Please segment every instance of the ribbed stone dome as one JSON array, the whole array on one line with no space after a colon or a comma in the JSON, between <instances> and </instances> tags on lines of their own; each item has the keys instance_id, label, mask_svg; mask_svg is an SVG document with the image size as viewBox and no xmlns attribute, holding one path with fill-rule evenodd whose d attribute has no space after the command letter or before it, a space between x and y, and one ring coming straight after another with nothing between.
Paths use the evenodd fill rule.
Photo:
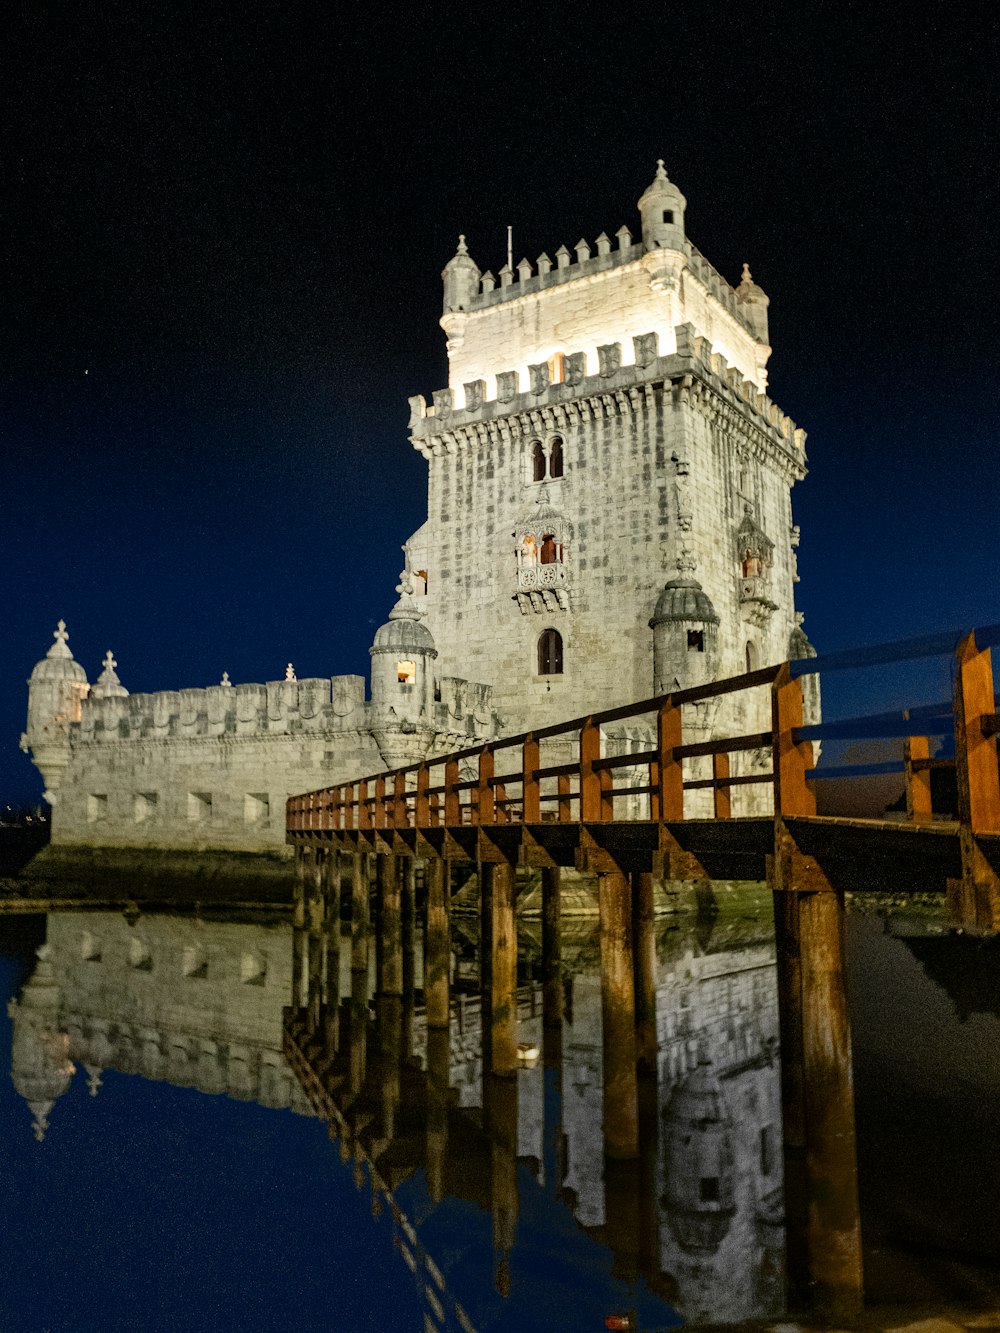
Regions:
<instances>
[{"instance_id":1,"label":"ribbed stone dome","mask_svg":"<svg viewBox=\"0 0 1000 1333\"><path fill-rule=\"evenodd\" d=\"M398 618L390 618L376 633L370 653L383 652L415 651L436 653L433 637L428 628L415 619L402 616Z\"/></svg>"},{"instance_id":2,"label":"ribbed stone dome","mask_svg":"<svg viewBox=\"0 0 1000 1333\"><path fill-rule=\"evenodd\" d=\"M45 657L35 665L30 678L31 682L64 682L87 683L87 676L82 666L75 661L67 644L68 634L65 628L65 622L61 620L54 634L55 642L51 645Z\"/></svg>"},{"instance_id":3,"label":"ribbed stone dome","mask_svg":"<svg viewBox=\"0 0 1000 1333\"><path fill-rule=\"evenodd\" d=\"M657 601L653 616L649 623L651 628L666 623L706 623L718 625L721 621L711 601L696 579L681 577L670 581L666 584Z\"/></svg>"}]
</instances>

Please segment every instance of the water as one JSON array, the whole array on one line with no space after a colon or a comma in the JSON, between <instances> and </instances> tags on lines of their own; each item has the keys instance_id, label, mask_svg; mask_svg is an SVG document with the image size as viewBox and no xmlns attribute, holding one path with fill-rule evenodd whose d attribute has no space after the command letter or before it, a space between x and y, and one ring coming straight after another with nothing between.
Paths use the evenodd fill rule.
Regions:
<instances>
[{"instance_id":1,"label":"water","mask_svg":"<svg viewBox=\"0 0 1000 1333\"><path fill-rule=\"evenodd\" d=\"M603 1155L601 1006L596 921L582 916L563 921L565 1025L543 1029L538 924L522 920L518 1039L526 1062L515 1079L484 1087L477 989L476 917L455 918L456 982L449 1040L427 1033L419 1005L420 953L404 1001L371 1000L373 976L351 975L349 947L312 972L327 1007L284 1014L311 1075L307 1092L283 1055L283 1009L292 998L293 934L290 926L174 915L71 912L0 921L0 988L21 1003L0 1025L0 1063L14 1074L0 1083L8 1278L0 1288L0 1330L16 1332L104 1329L603 1329L606 1316L631 1312L644 1330L782 1316L784 1247L778 1022L769 895L727 893L657 920L657 1075L641 1085L640 1161L613 1163ZM927 1311L1000 1302L1000 1155L997 1151L998 948L945 934L931 915L850 916L849 954L868 1301L918 1303Z\"/></svg>"}]
</instances>

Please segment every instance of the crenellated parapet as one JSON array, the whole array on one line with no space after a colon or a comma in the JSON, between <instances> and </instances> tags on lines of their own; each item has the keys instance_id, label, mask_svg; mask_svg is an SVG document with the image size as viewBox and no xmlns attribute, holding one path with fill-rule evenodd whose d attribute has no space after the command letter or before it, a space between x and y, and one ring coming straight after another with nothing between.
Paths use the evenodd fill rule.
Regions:
<instances>
[{"instance_id":1,"label":"crenellated parapet","mask_svg":"<svg viewBox=\"0 0 1000 1333\"><path fill-rule=\"evenodd\" d=\"M729 414L734 424L741 422L785 456L794 476L804 475L806 433L770 399L688 323L674 328L675 350L662 355L656 332L635 335L627 349L617 342L565 354L561 364L562 378L554 381L548 363L529 366L527 378L515 370L496 374L496 397L486 397L486 380L466 384L462 396L451 389L436 390L429 405L422 394L409 398L411 443L425 456L459 447L465 434L508 437L548 429L567 429L575 420L629 413L641 405L646 395L666 386L679 400L703 405L703 410Z\"/></svg>"}]
</instances>

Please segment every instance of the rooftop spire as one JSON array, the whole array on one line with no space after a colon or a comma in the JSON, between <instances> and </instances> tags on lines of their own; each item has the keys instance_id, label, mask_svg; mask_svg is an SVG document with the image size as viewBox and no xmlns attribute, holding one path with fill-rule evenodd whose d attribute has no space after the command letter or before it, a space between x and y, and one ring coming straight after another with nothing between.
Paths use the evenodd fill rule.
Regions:
<instances>
[{"instance_id":1,"label":"rooftop spire","mask_svg":"<svg viewBox=\"0 0 1000 1333\"><path fill-rule=\"evenodd\" d=\"M414 621L418 620L425 614L424 610L416 605L413 593L413 585L409 543L403 543L402 549L404 554L404 567L400 574L395 590L400 594L399 599L389 613L389 620L409 619Z\"/></svg>"},{"instance_id":2,"label":"rooftop spire","mask_svg":"<svg viewBox=\"0 0 1000 1333\"><path fill-rule=\"evenodd\" d=\"M49 647L46 657L57 658L72 659L72 653L68 646L67 641L69 636L66 627L66 622L61 618L54 633L55 642Z\"/></svg>"},{"instance_id":3,"label":"rooftop spire","mask_svg":"<svg viewBox=\"0 0 1000 1333\"><path fill-rule=\"evenodd\" d=\"M126 697L128 692L122 684L115 670L117 663L109 648L102 663L104 669L93 686L91 693L96 697L107 697L111 696Z\"/></svg>"}]
</instances>

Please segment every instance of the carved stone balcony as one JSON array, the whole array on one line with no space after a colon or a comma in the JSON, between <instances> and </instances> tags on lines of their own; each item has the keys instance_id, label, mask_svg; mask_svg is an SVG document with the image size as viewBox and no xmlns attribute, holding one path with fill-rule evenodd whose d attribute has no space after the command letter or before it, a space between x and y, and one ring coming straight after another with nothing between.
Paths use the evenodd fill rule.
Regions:
<instances>
[{"instance_id":1,"label":"carved stone balcony","mask_svg":"<svg viewBox=\"0 0 1000 1333\"><path fill-rule=\"evenodd\" d=\"M567 569L562 563L522 565L517 572L517 589L515 596L522 613L567 610L569 605Z\"/></svg>"},{"instance_id":2,"label":"carved stone balcony","mask_svg":"<svg viewBox=\"0 0 1000 1333\"><path fill-rule=\"evenodd\" d=\"M763 575L741 577L739 584L739 599L742 619L758 628L765 628L777 606L770 596L770 579Z\"/></svg>"}]
</instances>

